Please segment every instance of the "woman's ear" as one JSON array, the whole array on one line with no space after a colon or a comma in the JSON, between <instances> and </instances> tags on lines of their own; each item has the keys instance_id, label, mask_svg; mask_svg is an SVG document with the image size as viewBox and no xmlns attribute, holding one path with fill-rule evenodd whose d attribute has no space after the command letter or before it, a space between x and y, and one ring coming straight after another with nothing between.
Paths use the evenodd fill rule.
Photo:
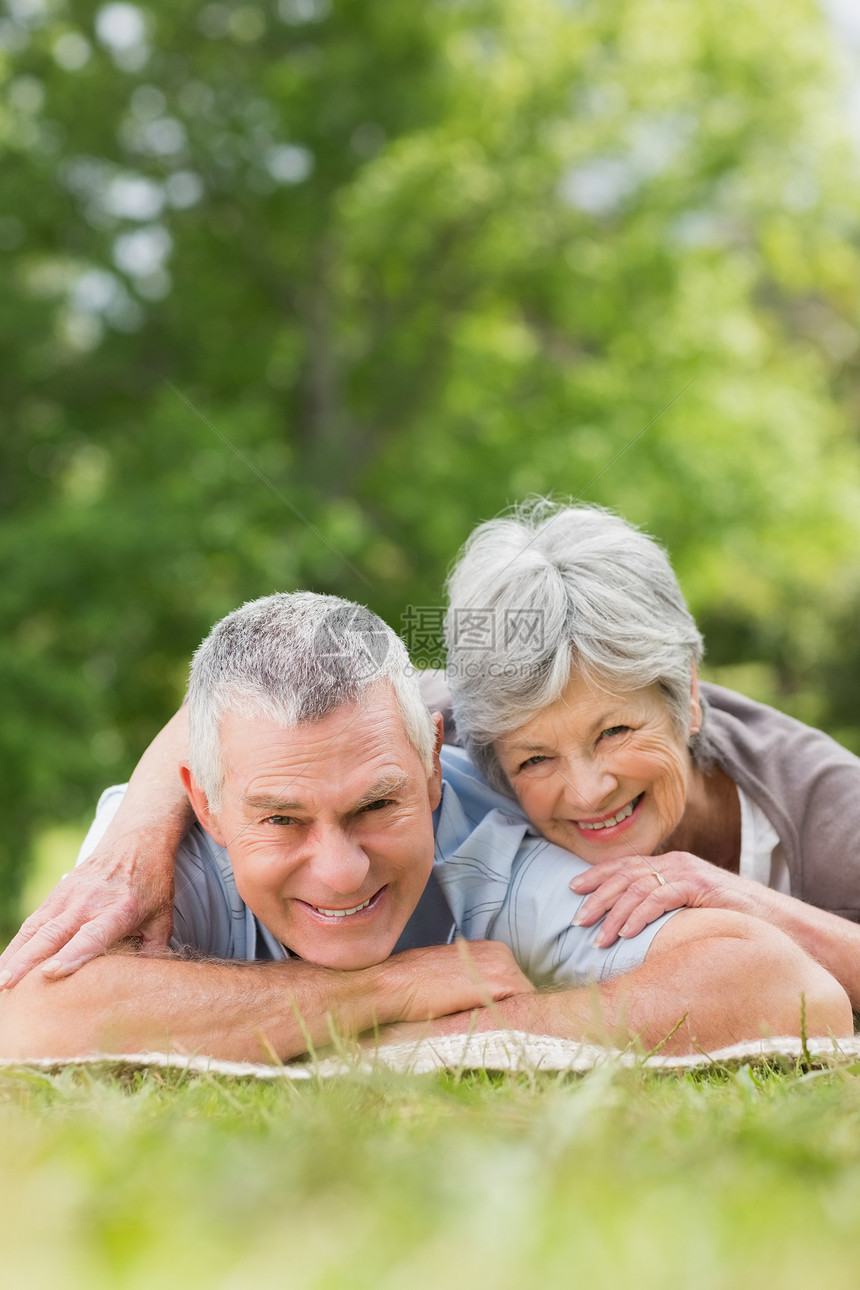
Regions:
<instances>
[{"instance_id":1,"label":"woman's ear","mask_svg":"<svg viewBox=\"0 0 860 1290\"><path fill-rule=\"evenodd\" d=\"M189 765L183 761L179 767L180 776L187 795L197 818L200 824L219 846L226 847L226 843L220 829L217 817L210 809L207 795L194 778Z\"/></svg>"},{"instance_id":2,"label":"woman's ear","mask_svg":"<svg viewBox=\"0 0 860 1290\"><path fill-rule=\"evenodd\" d=\"M703 712L700 698L696 664L693 664L691 672L690 703L691 722L690 727L690 736L697 734L701 729L703 722Z\"/></svg>"}]
</instances>

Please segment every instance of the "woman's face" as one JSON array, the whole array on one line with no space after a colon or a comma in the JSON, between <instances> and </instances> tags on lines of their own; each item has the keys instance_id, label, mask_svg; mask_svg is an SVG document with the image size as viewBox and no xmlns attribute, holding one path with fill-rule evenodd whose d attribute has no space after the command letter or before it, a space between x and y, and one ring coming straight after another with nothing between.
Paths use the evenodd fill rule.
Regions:
<instances>
[{"instance_id":1,"label":"woman's face","mask_svg":"<svg viewBox=\"0 0 860 1290\"><path fill-rule=\"evenodd\" d=\"M529 819L548 840L576 854L589 863L635 854L660 854L684 814L692 765L686 741L674 726L665 697L658 685L621 694L609 692L573 674L564 694L541 714L496 742L497 755L514 791ZM691 701L692 730L701 726L701 713L694 686Z\"/></svg>"}]
</instances>

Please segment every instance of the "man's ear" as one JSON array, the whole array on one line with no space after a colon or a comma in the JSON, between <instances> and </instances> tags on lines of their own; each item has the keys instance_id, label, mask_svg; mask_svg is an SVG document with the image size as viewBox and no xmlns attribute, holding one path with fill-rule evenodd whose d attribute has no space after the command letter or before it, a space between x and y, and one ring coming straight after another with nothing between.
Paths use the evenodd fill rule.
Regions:
<instances>
[{"instance_id":1,"label":"man's ear","mask_svg":"<svg viewBox=\"0 0 860 1290\"><path fill-rule=\"evenodd\" d=\"M691 718L690 735L697 734L701 729L703 722L703 713L701 703L696 665L694 662L691 672L690 705Z\"/></svg>"},{"instance_id":2,"label":"man's ear","mask_svg":"<svg viewBox=\"0 0 860 1290\"><path fill-rule=\"evenodd\" d=\"M430 799L431 809L435 810L441 799L442 771L440 757L440 751L444 741L444 720L441 713L435 712L432 716L436 732L433 756L433 768L428 781L428 787Z\"/></svg>"},{"instance_id":3,"label":"man's ear","mask_svg":"<svg viewBox=\"0 0 860 1290\"><path fill-rule=\"evenodd\" d=\"M179 768L180 777L195 814L202 827L206 830L219 846L227 846L220 829L218 818L210 809L207 795L195 780L187 762L181 762Z\"/></svg>"}]
</instances>

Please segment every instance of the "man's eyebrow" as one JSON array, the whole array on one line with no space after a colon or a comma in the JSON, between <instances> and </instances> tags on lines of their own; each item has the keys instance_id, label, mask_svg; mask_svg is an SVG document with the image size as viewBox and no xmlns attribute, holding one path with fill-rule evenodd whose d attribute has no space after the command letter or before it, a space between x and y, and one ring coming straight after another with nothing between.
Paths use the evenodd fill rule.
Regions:
<instances>
[{"instance_id":1,"label":"man's eyebrow","mask_svg":"<svg viewBox=\"0 0 860 1290\"><path fill-rule=\"evenodd\" d=\"M284 813L292 811L305 811L307 807L306 803L295 801L288 801L275 795L263 794L242 794L242 803L256 810L269 810Z\"/></svg>"},{"instance_id":2,"label":"man's eyebrow","mask_svg":"<svg viewBox=\"0 0 860 1290\"><path fill-rule=\"evenodd\" d=\"M374 783L356 802L356 810L367 804L386 798L398 796L403 793L409 783L409 776L404 774L384 777Z\"/></svg>"},{"instance_id":3,"label":"man's eyebrow","mask_svg":"<svg viewBox=\"0 0 860 1290\"><path fill-rule=\"evenodd\" d=\"M373 802L389 797L400 796L409 785L409 775L385 775L369 787L353 804L352 809L357 810ZM255 810L271 811L275 813L286 814L293 812L304 813L311 809L306 802L287 800L272 794L243 794L242 799L243 804Z\"/></svg>"}]
</instances>

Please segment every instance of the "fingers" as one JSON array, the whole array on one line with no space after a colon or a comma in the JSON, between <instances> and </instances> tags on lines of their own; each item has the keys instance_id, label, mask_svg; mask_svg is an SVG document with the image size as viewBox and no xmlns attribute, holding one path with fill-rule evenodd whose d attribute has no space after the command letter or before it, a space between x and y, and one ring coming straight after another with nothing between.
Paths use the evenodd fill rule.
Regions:
<instances>
[{"instance_id":1,"label":"fingers","mask_svg":"<svg viewBox=\"0 0 860 1290\"><path fill-rule=\"evenodd\" d=\"M637 935L652 921L664 913L686 906L738 907L731 890L738 878L687 852L668 852L645 861L624 857L600 862L571 881L569 885L574 893L586 896L573 921L574 926L592 926L604 917L603 924L595 938L595 946L606 948L620 936L626 938ZM659 883L658 872L664 881Z\"/></svg>"},{"instance_id":2,"label":"fingers","mask_svg":"<svg viewBox=\"0 0 860 1290\"><path fill-rule=\"evenodd\" d=\"M657 885L655 875L651 874L645 878L635 881L615 902L606 917L595 939L595 946L606 949L620 937L625 939L638 935L646 926L664 913L683 907L687 903L683 894L673 884Z\"/></svg>"},{"instance_id":3,"label":"fingers","mask_svg":"<svg viewBox=\"0 0 860 1290\"><path fill-rule=\"evenodd\" d=\"M507 998L531 991L533 987L518 966L509 947L501 942L486 941L478 942L467 942L459 937L457 944L460 958L471 981L478 991L477 1001L469 1006L485 1006L490 1002L499 1002Z\"/></svg>"},{"instance_id":4,"label":"fingers","mask_svg":"<svg viewBox=\"0 0 860 1290\"><path fill-rule=\"evenodd\" d=\"M136 932L136 918L130 914L128 905L124 903L103 912L84 924L65 944L61 944L56 955L43 964L42 973L50 979L59 979L71 974L115 944Z\"/></svg>"},{"instance_id":5,"label":"fingers","mask_svg":"<svg viewBox=\"0 0 860 1290\"><path fill-rule=\"evenodd\" d=\"M0 989L10 988L18 983L29 971L62 948L80 925L80 916L73 911L57 917L50 917L50 909L46 908L28 918L0 959Z\"/></svg>"},{"instance_id":6,"label":"fingers","mask_svg":"<svg viewBox=\"0 0 860 1290\"><path fill-rule=\"evenodd\" d=\"M28 919L5 951L0 966L0 989L12 988L41 963L45 977L53 979L69 975L114 944L137 932L140 919L139 908L134 900L125 899L115 902L91 918L85 906L75 905L54 917L50 916L51 905L47 904ZM163 922L157 932L159 938L165 937ZM160 939L162 949L167 940Z\"/></svg>"},{"instance_id":7,"label":"fingers","mask_svg":"<svg viewBox=\"0 0 860 1290\"><path fill-rule=\"evenodd\" d=\"M586 869L569 882L569 886L572 891L578 894L585 894L594 891L610 878L625 876L629 883L632 873L632 866L636 865L638 859L634 856L625 856L610 860L597 862Z\"/></svg>"},{"instance_id":8,"label":"fingers","mask_svg":"<svg viewBox=\"0 0 860 1290\"><path fill-rule=\"evenodd\" d=\"M0 968L7 968L10 962L27 942L46 925L62 913L62 904L56 897L56 888L35 912L26 918L15 936L0 956Z\"/></svg>"},{"instance_id":9,"label":"fingers","mask_svg":"<svg viewBox=\"0 0 860 1290\"><path fill-rule=\"evenodd\" d=\"M655 882L651 869L643 871L628 864L620 871L602 880L598 886L579 908L572 924L576 926L592 926L600 920L632 886L637 880L643 884L640 889L643 895L649 894Z\"/></svg>"}]
</instances>

